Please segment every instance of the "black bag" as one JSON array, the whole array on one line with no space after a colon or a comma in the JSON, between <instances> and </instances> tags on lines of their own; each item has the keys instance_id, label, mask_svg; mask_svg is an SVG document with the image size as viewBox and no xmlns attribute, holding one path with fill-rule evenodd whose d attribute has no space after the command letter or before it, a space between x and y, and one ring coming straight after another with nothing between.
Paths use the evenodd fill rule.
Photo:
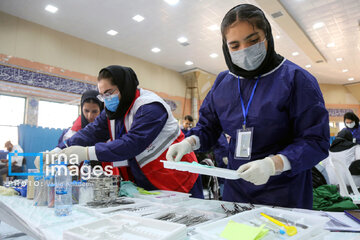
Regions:
<instances>
[{"instance_id":1,"label":"black bag","mask_svg":"<svg viewBox=\"0 0 360 240\"><path fill-rule=\"evenodd\" d=\"M360 160L355 160L354 163L353 161L349 167L349 170L352 176L353 175L360 175Z\"/></svg>"},{"instance_id":2,"label":"black bag","mask_svg":"<svg viewBox=\"0 0 360 240\"><path fill-rule=\"evenodd\" d=\"M313 167L312 170L312 181L313 187L314 189L320 186L328 184L326 182L326 181L325 177L322 174L316 167Z\"/></svg>"}]
</instances>

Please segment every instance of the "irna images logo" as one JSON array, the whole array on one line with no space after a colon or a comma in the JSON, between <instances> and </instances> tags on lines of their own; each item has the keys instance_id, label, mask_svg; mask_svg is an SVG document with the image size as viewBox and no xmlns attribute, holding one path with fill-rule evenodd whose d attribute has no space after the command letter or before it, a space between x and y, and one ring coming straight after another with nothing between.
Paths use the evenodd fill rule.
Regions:
<instances>
[{"instance_id":1,"label":"irna images logo","mask_svg":"<svg viewBox=\"0 0 360 240\"><path fill-rule=\"evenodd\" d=\"M15 153L9 153L9 176L55 176L55 173L60 174L61 171L65 175L69 174L71 176L80 176L84 180L90 179L91 175L98 177L103 174L106 176L113 176L113 166L109 165L104 167L97 165L91 168L91 166L83 165L82 167L78 167L79 165L79 159L77 154L71 154L69 160L65 154L55 154L50 157L46 154L46 159L43 159L43 153L18 153L16 150ZM40 168L38 173L33 172L25 173L19 173L11 172L11 162L12 158L19 156L28 156L35 157L39 156L40 160Z\"/></svg>"}]
</instances>

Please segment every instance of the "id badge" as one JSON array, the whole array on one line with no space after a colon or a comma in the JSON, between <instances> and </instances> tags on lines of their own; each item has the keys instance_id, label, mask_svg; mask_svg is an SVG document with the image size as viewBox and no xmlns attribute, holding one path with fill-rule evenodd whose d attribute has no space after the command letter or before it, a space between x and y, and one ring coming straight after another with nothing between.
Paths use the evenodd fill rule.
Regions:
<instances>
[{"instance_id":1,"label":"id badge","mask_svg":"<svg viewBox=\"0 0 360 240\"><path fill-rule=\"evenodd\" d=\"M250 160L251 156L252 147L253 133L253 127L249 127L251 128L239 129L237 130L236 149L234 158L240 160Z\"/></svg>"}]
</instances>

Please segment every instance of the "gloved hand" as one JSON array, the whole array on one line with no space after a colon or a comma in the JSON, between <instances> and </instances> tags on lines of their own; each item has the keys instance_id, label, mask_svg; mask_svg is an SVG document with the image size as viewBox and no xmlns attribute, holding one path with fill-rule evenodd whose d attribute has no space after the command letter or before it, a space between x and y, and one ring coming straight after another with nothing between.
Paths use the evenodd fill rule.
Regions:
<instances>
[{"instance_id":1,"label":"gloved hand","mask_svg":"<svg viewBox=\"0 0 360 240\"><path fill-rule=\"evenodd\" d=\"M237 171L242 179L243 179L252 183L256 185L261 185L267 183L270 177L271 176L275 175L276 171L275 170L275 164L272 158L268 157L265 158L260 160L256 160L243 165L239 167Z\"/></svg>"},{"instance_id":2,"label":"gloved hand","mask_svg":"<svg viewBox=\"0 0 360 240\"><path fill-rule=\"evenodd\" d=\"M193 149L191 144L188 139L189 138L187 138L182 141L182 142L174 144L170 146L166 155L167 160L170 161L174 161L176 162L181 161L182 157L187 154L193 151Z\"/></svg>"},{"instance_id":3,"label":"gloved hand","mask_svg":"<svg viewBox=\"0 0 360 240\"><path fill-rule=\"evenodd\" d=\"M223 157L222 159L225 165L228 165L228 157Z\"/></svg>"},{"instance_id":4,"label":"gloved hand","mask_svg":"<svg viewBox=\"0 0 360 240\"><path fill-rule=\"evenodd\" d=\"M68 163L69 164L79 164L83 161L85 160L89 160L88 147L78 146L72 146L65 148L59 152L59 155L62 154L66 155ZM76 156L77 154L77 162L72 161L75 160ZM71 163L70 160L70 159L72 159Z\"/></svg>"},{"instance_id":5,"label":"gloved hand","mask_svg":"<svg viewBox=\"0 0 360 240\"><path fill-rule=\"evenodd\" d=\"M50 164L53 158L53 157L51 156L56 155L62 150L60 148L56 147L56 148L52 150L49 152L42 152L43 156L43 169L44 169L47 163L46 164L46 160L47 158ZM40 169L40 156L37 156L34 161L34 163L37 169ZM55 156L54 159L55 160L56 160Z\"/></svg>"}]
</instances>

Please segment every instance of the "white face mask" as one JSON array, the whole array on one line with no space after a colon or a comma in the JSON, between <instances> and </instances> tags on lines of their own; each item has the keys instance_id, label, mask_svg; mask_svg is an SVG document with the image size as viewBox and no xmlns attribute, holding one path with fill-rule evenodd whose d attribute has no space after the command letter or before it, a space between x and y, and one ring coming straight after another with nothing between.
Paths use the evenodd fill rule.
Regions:
<instances>
[{"instance_id":1,"label":"white face mask","mask_svg":"<svg viewBox=\"0 0 360 240\"><path fill-rule=\"evenodd\" d=\"M263 41L255 44L247 48L236 51L230 52L230 55L233 63L239 67L245 70L250 71L257 69L261 64L265 58L266 56L267 51L265 45L265 40Z\"/></svg>"},{"instance_id":2,"label":"white face mask","mask_svg":"<svg viewBox=\"0 0 360 240\"><path fill-rule=\"evenodd\" d=\"M355 126L355 122L350 122L352 123L345 123L345 125L349 128L353 128Z\"/></svg>"}]
</instances>

